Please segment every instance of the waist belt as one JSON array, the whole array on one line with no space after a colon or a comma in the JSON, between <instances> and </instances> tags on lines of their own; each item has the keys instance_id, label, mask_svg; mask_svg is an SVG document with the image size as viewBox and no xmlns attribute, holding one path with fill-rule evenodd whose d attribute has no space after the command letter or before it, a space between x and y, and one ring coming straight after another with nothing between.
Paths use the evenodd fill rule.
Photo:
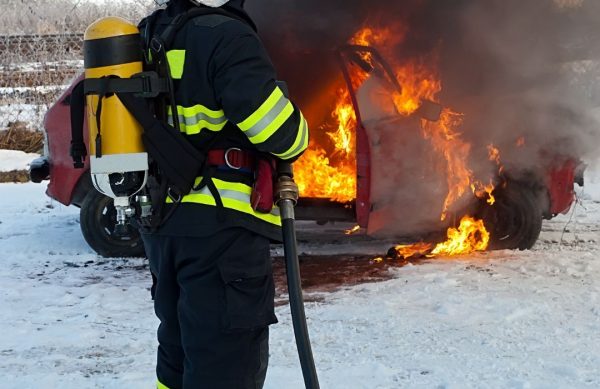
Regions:
<instances>
[{"instance_id":1,"label":"waist belt","mask_svg":"<svg viewBox=\"0 0 600 389\"><path fill-rule=\"evenodd\" d=\"M239 149L240 148L231 148L224 150L209 150L207 158L207 164L212 166L245 172L254 172L256 165L256 158L254 153Z\"/></svg>"}]
</instances>

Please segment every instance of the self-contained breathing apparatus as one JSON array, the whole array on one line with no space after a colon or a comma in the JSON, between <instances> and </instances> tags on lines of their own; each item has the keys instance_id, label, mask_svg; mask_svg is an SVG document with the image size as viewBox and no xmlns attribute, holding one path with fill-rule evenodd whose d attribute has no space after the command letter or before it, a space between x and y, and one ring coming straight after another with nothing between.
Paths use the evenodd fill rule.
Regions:
<instances>
[{"instance_id":1,"label":"self-contained breathing apparatus","mask_svg":"<svg viewBox=\"0 0 600 389\"><path fill-rule=\"evenodd\" d=\"M90 173L94 187L106 196L113 198L117 214L116 232L125 228L128 219L135 215L143 228L155 230L166 221L187 193L206 187L212 194L218 207L223 206L217 189L212 181L210 165L226 164L234 169L251 167L256 181L252 199L254 209L261 212L270 212L273 205L273 184L274 164L263 158L255 158L238 149L212 150L210 144L203 150L196 149L180 132L178 115L172 115L172 123L167 123L167 111L177 112L174 87L170 72L167 51L174 41L176 33L190 20L203 15L220 14L239 19L239 17L217 8L195 8L174 18L160 34L154 34L154 23L160 10L149 17L142 31L124 19L113 17L103 18L90 25L84 34L84 57L85 79L74 88L71 98L71 119L72 131L71 154L76 168L83 168L87 153L83 134L84 116L87 116L90 153ZM171 199L174 205L166 212L166 198ZM193 187L197 176L204 177L198 186Z\"/></svg>"},{"instance_id":2,"label":"self-contained breathing apparatus","mask_svg":"<svg viewBox=\"0 0 600 389\"><path fill-rule=\"evenodd\" d=\"M270 213L274 200L275 160L271 157L267 158L245 152L239 149L217 150L208 145L202 150L196 148L181 134L174 88L167 57L167 49L171 46L177 32L192 18L216 13L239 19L239 17L217 8L194 8L174 18L159 36L153 33L152 19L158 14L152 14L141 35L137 27L120 18L103 18L91 25L85 33L84 51L85 79L74 88L71 98L71 119L72 133L71 154L76 168L83 168L87 154L83 131L86 104L90 149L90 171L95 188L116 201L118 227L124 227L129 219L135 215L145 229L153 231L162 225L190 190L209 189L219 209L224 206L212 178L214 169L224 165L233 170L251 169L255 178L250 203L256 212ZM298 197L298 189L293 180L291 165L280 163L278 167L277 200L281 216L291 310L296 340L306 388L318 389L319 385L304 310L294 225L294 206ZM167 197L175 204L168 212L165 206ZM172 124L167 123L168 109L172 112ZM197 176L202 176L201 183L193 187ZM287 95L285 84L280 83L279 88ZM130 201L135 196L138 201Z\"/></svg>"}]
</instances>

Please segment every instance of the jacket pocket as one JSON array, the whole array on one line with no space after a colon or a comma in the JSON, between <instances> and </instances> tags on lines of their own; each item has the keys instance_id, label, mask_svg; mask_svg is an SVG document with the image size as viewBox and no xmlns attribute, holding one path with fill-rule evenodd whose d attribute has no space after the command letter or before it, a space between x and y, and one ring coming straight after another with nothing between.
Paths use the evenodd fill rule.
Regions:
<instances>
[{"instance_id":1,"label":"jacket pocket","mask_svg":"<svg viewBox=\"0 0 600 389\"><path fill-rule=\"evenodd\" d=\"M274 296L275 292L270 255L268 249L255 251L240 255L224 258L218 263L225 290L225 315L223 325L225 330L255 329L264 327L277 322L274 312Z\"/></svg>"}]
</instances>

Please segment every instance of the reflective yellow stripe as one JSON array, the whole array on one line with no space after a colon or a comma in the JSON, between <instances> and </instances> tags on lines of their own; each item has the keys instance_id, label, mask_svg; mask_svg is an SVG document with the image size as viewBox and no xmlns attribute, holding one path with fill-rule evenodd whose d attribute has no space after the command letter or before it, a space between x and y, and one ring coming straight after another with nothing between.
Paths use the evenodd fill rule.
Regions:
<instances>
[{"instance_id":1,"label":"reflective yellow stripe","mask_svg":"<svg viewBox=\"0 0 600 389\"><path fill-rule=\"evenodd\" d=\"M204 129L217 132L222 130L228 121L223 110L216 111L208 108L202 105L198 105L191 107L186 107L178 106L177 108L181 131L189 135L199 134ZM169 108L169 122L172 123L171 112Z\"/></svg>"},{"instance_id":2,"label":"reflective yellow stripe","mask_svg":"<svg viewBox=\"0 0 600 389\"><path fill-rule=\"evenodd\" d=\"M245 120L237 125L245 132L247 131L257 124L264 116L270 112L275 105L284 95L282 91L278 86L275 89L266 101L252 114Z\"/></svg>"},{"instance_id":3,"label":"reflective yellow stripe","mask_svg":"<svg viewBox=\"0 0 600 389\"><path fill-rule=\"evenodd\" d=\"M250 141L254 144L262 143L269 139L283 124L294 112L294 107L290 101L286 98L280 88L276 87L269 97L258 109L245 120L237 125L246 133Z\"/></svg>"},{"instance_id":4,"label":"reflective yellow stripe","mask_svg":"<svg viewBox=\"0 0 600 389\"><path fill-rule=\"evenodd\" d=\"M159 381L157 381L157 389L170 389L170 388L163 384Z\"/></svg>"},{"instance_id":5,"label":"reflective yellow stripe","mask_svg":"<svg viewBox=\"0 0 600 389\"><path fill-rule=\"evenodd\" d=\"M193 117L200 113L214 119L225 119L225 114L223 110L212 110L200 104L190 107L177 106L178 114L187 117Z\"/></svg>"},{"instance_id":6,"label":"reflective yellow stripe","mask_svg":"<svg viewBox=\"0 0 600 389\"><path fill-rule=\"evenodd\" d=\"M171 50L167 52L167 58L169 65L171 76L174 79L181 79L183 74L186 52L185 50Z\"/></svg>"},{"instance_id":7,"label":"reflective yellow stripe","mask_svg":"<svg viewBox=\"0 0 600 389\"><path fill-rule=\"evenodd\" d=\"M213 181L220 195L225 208L232 209L255 217L266 222L279 226L281 225L281 220L278 209L274 207L271 213L267 214L253 211L250 202L250 198L252 190L250 186L240 183L229 182L213 178ZM190 193L183 198L182 202L187 203L195 203L216 206L216 201L208 188L205 187L198 191ZM195 186L201 182L201 177L196 179ZM173 200L167 199L168 204Z\"/></svg>"},{"instance_id":8,"label":"reflective yellow stripe","mask_svg":"<svg viewBox=\"0 0 600 389\"><path fill-rule=\"evenodd\" d=\"M309 131L307 121L301 113L301 118L296 139L292 146L287 150L283 153L274 155L284 160L294 158L302 152L308 147L309 139Z\"/></svg>"}]
</instances>

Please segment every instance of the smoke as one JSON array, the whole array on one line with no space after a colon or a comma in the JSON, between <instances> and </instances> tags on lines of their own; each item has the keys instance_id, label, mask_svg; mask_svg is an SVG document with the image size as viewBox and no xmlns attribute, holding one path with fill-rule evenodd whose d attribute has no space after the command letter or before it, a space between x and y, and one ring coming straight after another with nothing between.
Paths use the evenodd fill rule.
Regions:
<instances>
[{"instance_id":1,"label":"smoke","mask_svg":"<svg viewBox=\"0 0 600 389\"><path fill-rule=\"evenodd\" d=\"M308 113L309 122L317 139L320 125L328 119L337 98L336 88L343 86L340 68L333 51L347 42L365 24L376 27L401 26L403 36L392 47L378 48L389 56L388 61L399 64L408 59L436 61L444 89L436 98L445 106L462 114L461 137L468 145L468 166L475 178L484 181L497 176L499 166L489 161L488 145L492 144L500 150L500 158L506 174L514 178L533 177L543 182L549 168L570 158L597 164L600 147L600 31L597 24L600 19L600 2L593 0L414 0L399 1L379 0L255 0L248 3L250 13L256 18L263 37L283 78L289 82L292 95ZM373 120L367 125L372 151L372 188L374 213L371 222L378 226L397 224L404 229L392 231L401 235L408 231L425 231L438 221L444 197L448 190L443 158L432 154L415 121L399 118L385 122ZM362 95L361 110L371 114L381 108L381 100L370 100ZM454 204L452 211L459 212L467 208L470 201L463 199Z\"/></svg>"},{"instance_id":2,"label":"smoke","mask_svg":"<svg viewBox=\"0 0 600 389\"><path fill-rule=\"evenodd\" d=\"M561 0L530 0L526 2L515 0L487 0L468 4L456 14L456 24L450 28L452 40L444 39L441 63L445 87L442 100L465 114L464 132L466 138L473 142L473 150L482 150L487 143L493 143L500 148L502 161L515 173L532 169L543 170L552 159L570 157L580 159L593 159L600 144L600 129L598 117L600 76L597 58L600 53L595 28L600 12L597 2ZM523 138L526 144L520 148L515 145L518 138Z\"/></svg>"}]
</instances>

